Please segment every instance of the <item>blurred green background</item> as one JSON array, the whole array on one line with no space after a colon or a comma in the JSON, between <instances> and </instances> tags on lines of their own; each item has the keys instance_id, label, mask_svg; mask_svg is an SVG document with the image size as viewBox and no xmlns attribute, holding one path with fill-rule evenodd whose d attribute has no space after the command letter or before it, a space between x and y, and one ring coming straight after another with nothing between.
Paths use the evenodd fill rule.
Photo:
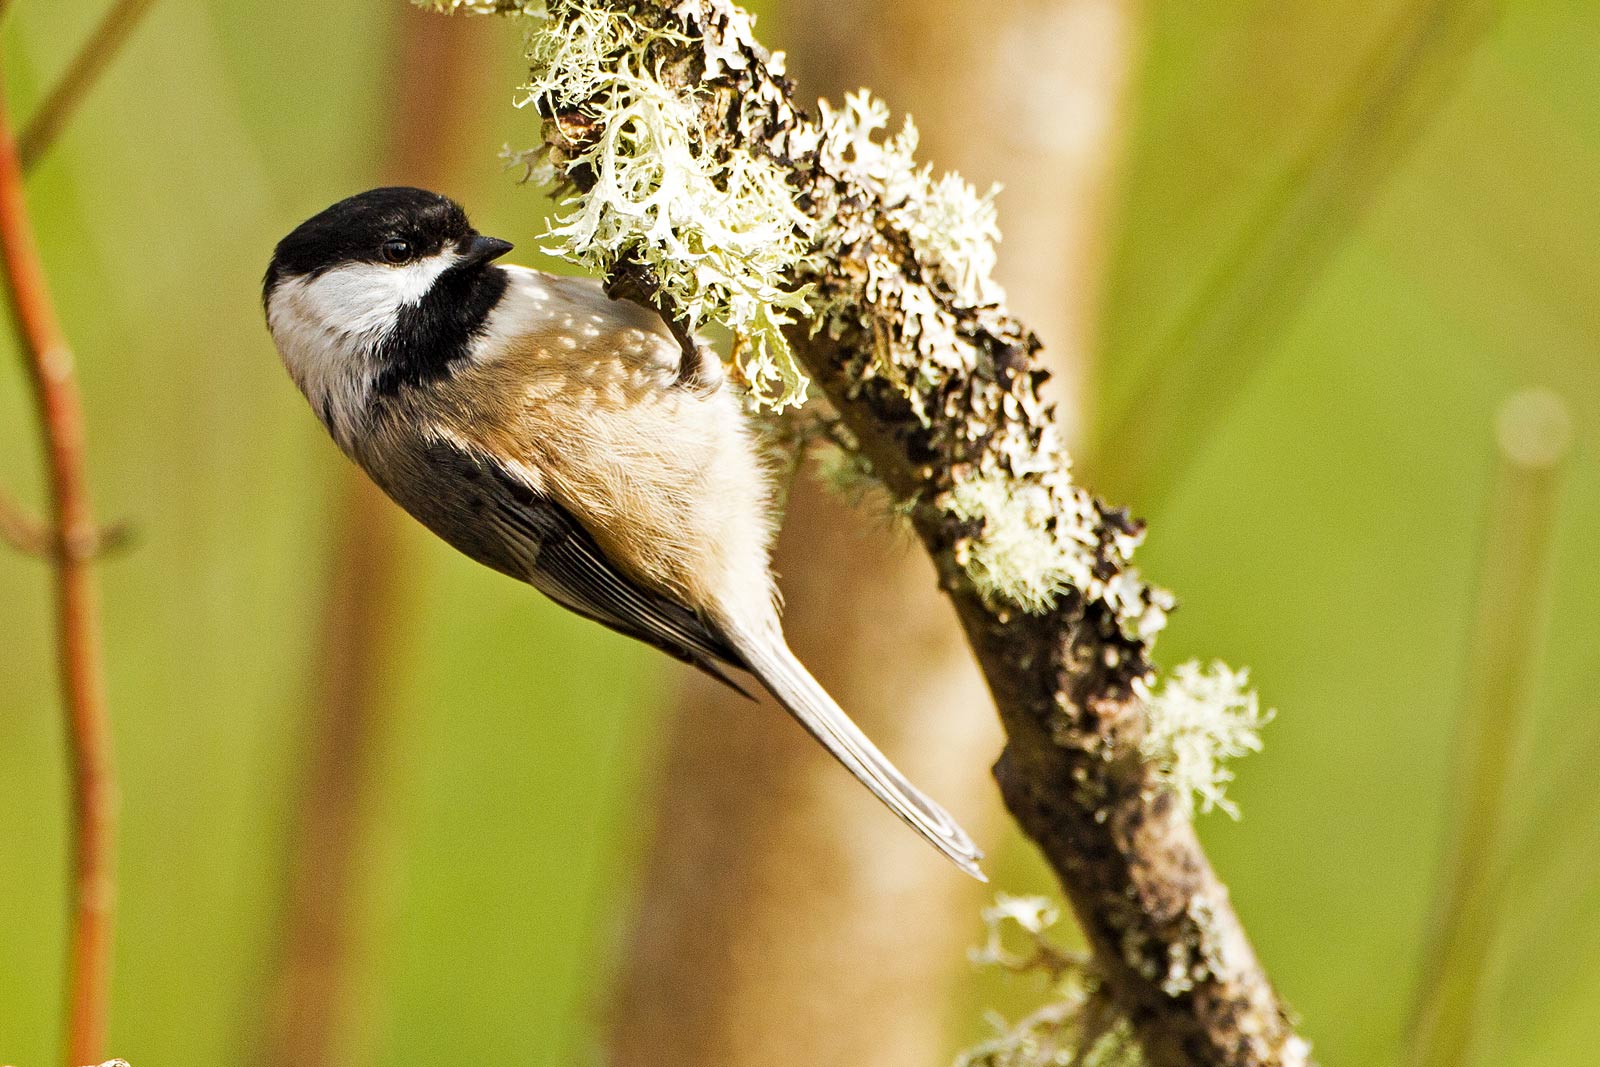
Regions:
<instances>
[{"instance_id":1,"label":"blurred green background","mask_svg":"<svg viewBox=\"0 0 1600 1067\"><path fill-rule=\"evenodd\" d=\"M1279 717L1231 790L1245 819L1203 818L1202 832L1267 966L1326 1064L1394 1063L1412 991L1446 818L1449 763L1463 689L1469 615L1494 477L1493 413L1509 393L1549 385L1571 405L1579 440L1562 482L1549 598L1512 812L1512 901L1496 932L1481 1063L1588 1064L1600 1025L1600 809L1587 764L1600 750L1600 477L1592 442L1600 417L1600 63L1600 6L1517 3L1427 61L1450 71L1416 123L1416 142L1372 181L1367 212L1290 211L1307 173L1358 101L1389 90L1364 63L1399 26L1450 5L1154 1L1144 8L1091 418L1112 427L1189 316L1219 312L1203 406L1210 428L1155 425L1186 441L1159 498L1130 479L1126 492L1153 523L1140 564L1184 603L1159 651L1166 664L1196 655L1245 664ZM252 1060L299 744L309 698L340 458L285 377L259 318L259 281L274 241L309 213L378 179L390 127L399 0L161 0L29 187L31 205L86 390L98 510L137 525L138 547L104 567L109 675L124 803L112 1050L140 1067ZM348 1054L361 1062L597 1062L602 992L620 942L652 749L678 666L563 612L407 527L405 601L414 613L391 658L378 835L367 845L362 1020ZM51 667L47 573L35 560L0 551L0 1062L55 1062L62 950L63 742ZM496 57L453 189L482 229L533 247L545 202L499 170L497 148L535 141L534 118L508 106L522 71L515 27L486 19L475 27ZM7 97L22 117L97 19L97 5L15 1L2 32ZM30 503L40 498L37 442L19 359L0 358L0 481ZM1255 277L1236 251L1257 231L1284 237L1284 260ZM1023 859L999 885L1039 883ZM1097 446L1095 468L1113 469L1114 442ZM952 1023L952 1051L978 1022Z\"/></svg>"}]
</instances>

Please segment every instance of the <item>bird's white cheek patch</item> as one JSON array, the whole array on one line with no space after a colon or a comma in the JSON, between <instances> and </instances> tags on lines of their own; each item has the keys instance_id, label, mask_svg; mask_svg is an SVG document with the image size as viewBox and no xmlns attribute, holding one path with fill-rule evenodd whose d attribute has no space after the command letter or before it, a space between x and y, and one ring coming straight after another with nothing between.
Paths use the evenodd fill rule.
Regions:
<instances>
[{"instance_id":1,"label":"bird's white cheek patch","mask_svg":"<svg viewBox=\"0 0 1600 1067\"><path fill-rule=\"evenodd\" d=\"M313 317L340 331L381 337L394 327L402 310L420 303L443 273L456 263L457 257L453 253L436 255L402 266L373 263L354 263L331 270L306 283L301 295Z\"/></svg>"},{"instance_id":2,"label":"bird's white cheek patch","mask_svg":"<svg viewBox=\"0 0 1600 1067\"><path fill-rule=\"evenodd\" d=\"M365 341L330 328L313 313L304 282L297 279L279 284L268 309L268 323L287 370L341 445L345 446L367 403L375 376Z\"/></svg>"},{"instance_id":3,"label":"bird's white cheek patch","mask_svg":"<svg viewBox=\"0 0 1600 1067\"><path fill-rule=\"evenodd\" d=\"M442 274L458 261L455 253L442 253L401 267L375 263L351 263L310 278L289 278L277 285L268 310L269 325L291 374L342 444L362 416L381 368L376 365L376 350L398 325L403 310L419 305Z\"/></svg>"}]
</instances>

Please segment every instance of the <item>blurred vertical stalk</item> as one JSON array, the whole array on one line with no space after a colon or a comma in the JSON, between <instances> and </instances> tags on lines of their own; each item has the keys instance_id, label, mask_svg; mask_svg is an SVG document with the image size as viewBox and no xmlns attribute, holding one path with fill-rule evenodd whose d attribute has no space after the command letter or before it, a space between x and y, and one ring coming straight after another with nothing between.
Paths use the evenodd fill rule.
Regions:
<instances>
[{"instance_id":1,"label":"blurred vertical stalk","mask_svg":"<svg viewBox=\"0 0 1600 1067\"><path fill-rule=\"evenodd\" d=\"M615 1067L776 1067L826 1064L925 1067L948 1056L950 1002L968 971L964 950L976 934L983 887L958 875L873 801L770 703L758 708L697 677L689 683L667 744L652 846L640 890L635 929L612 1011ZM792 71L805 90L833 96L872 83L893 106L915 112L925 157L985 185L1004 182L1000 208L1007 236L1001 271L1013 304L1046 338L1066 428L1077 427L1078 386L1093 340L1103 217L1131 51L1131 5L1125 0L1035 0L996 8L968 0L787 0L777 12ZM774 563L786 598L785 627L792 645L845 707L908 774L991 848L1004 822L987 766L1002 742L967 645L926 558L867 508L851 507L803 476L792 489Z\"/></svg>"},{"instance_id":2,"label":"blurred vertical stalk","mask_svg":"<svg viewBox=\"0 0 1600 1067\"><path fill-rule=\"evenodd\" d=\"M53 88L49 91L18 139L18 151L23 172L30 172L54 143L91 88L112 62L155 0L115 0Z\"/></svg>"},{"instance_id":3,"label":"blurred vertical stalk","mask_svg":"<svg viewBox=\"0 0 1600 1067\"><path fill-rule=\"evenodd\" d=\"M285 903L259 1058L266 1064L287 1067L344 1067L347 1061L343 1044L361 963L357 932L364 852L370 838L376 753L384 744L389 665L407 615L404 546L396 509L369 480L347 464L339 472L328 592L314 647L321 653L307 725L303 771L289 831ZM394 116L380 179L434 188L451 184L455 159L470 157L461 135L486 70L468 20L435 18L409 7L397 7L398 37L390 103Z\"/></svg>"},{"instance_id":4,"label":"blurred vertical stalk","mask_svg":"<svg viewBox=\"0 0 1600 1067\"><path fill-rule=\"evenodd\" d=\"M4 99L0 97L0 254L7 298L37 404L47 463L50 506L46 555L54 565L59 676L65 705L72 803L65 1058L69 1066L100 1062L104 1052L114 928L117 801L99 619L99 598L94 563L100 540L94 521L88 483L84 419L72 354L57 318L26 207L22 168Z\"/></svg>"},{"instance_id":5,"label":"blurred vertical stalk","mask_svg":"<svg viewBox=\"0 0 1600 1067\"><path fill-rule=\"evenodd\" d=\"M361 859L367 835L374 748L380 743L385 707L384 666L400 625L403 590L398 572L402 548L395 522L379 492L356 473L341 470L328 591L315 645L321 656L308 722L297 797L292 816L281 940L268 999L267 1031L259 1049L264 1063L298 1067L330 1067L340 1061L339 1039L346 1017L357 953L355 902L361 886Z\"/></svg>"},{"instance_id":6,"label":"blurred vertical stalk","mask_svg":"<svg viewBox=\"0 0 1600 1067\"><path fill-rule=\"evenodd\" d=\"M1489 956L1500 910L1506 846L1505 821L1511 776L1529 709L1532 668L1541 624L1562 462L1571 440L1570 420L1563 400L1545 389L1522 391L1504 403L1498 417L1499 472L1485 539L1468 652L1461 732L1457 750L1457 778L1450 807L1454 814L1406 1060L1410 1067L1464 1067L1471 1062Z\"/></svg>"}]
</instances>

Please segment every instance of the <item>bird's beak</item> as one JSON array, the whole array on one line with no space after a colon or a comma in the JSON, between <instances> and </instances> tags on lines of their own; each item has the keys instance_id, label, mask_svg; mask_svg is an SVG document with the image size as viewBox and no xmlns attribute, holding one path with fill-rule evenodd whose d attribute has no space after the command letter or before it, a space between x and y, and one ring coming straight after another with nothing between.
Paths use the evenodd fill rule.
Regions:
<instances>
[{"instance_id":1,"label":"bird's beak","mask_svg":"<svg viewBox=\"0 0 1600 1067\"><path fill-rule=\"evenodd\" d=\"M464 267L483 264L495 260L513 249L513 244L501 239L476 234L464 240L458 246L459 260L457 266Z\"/></svg>"}]
</instances>

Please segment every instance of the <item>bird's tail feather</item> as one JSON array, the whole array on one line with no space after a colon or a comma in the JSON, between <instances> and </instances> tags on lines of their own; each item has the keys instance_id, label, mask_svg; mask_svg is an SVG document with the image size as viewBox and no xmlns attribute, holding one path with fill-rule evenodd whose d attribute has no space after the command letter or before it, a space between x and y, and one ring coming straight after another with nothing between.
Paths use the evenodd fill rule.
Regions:
<instances>
[{"instance_id":1,"label":"bird's tail feather","mask_svg":"<svg viewBox=\"0 0 1600 1067\"><path fill-rule=\"evenodd\" d=\"M949 814L906 780L816 681L777 634L752 635L735 631L728 635L753 674L801 725L891 810L963 870L982 881L987 881L977 862L983 855Z\"/></svg>"}]
</instances>

